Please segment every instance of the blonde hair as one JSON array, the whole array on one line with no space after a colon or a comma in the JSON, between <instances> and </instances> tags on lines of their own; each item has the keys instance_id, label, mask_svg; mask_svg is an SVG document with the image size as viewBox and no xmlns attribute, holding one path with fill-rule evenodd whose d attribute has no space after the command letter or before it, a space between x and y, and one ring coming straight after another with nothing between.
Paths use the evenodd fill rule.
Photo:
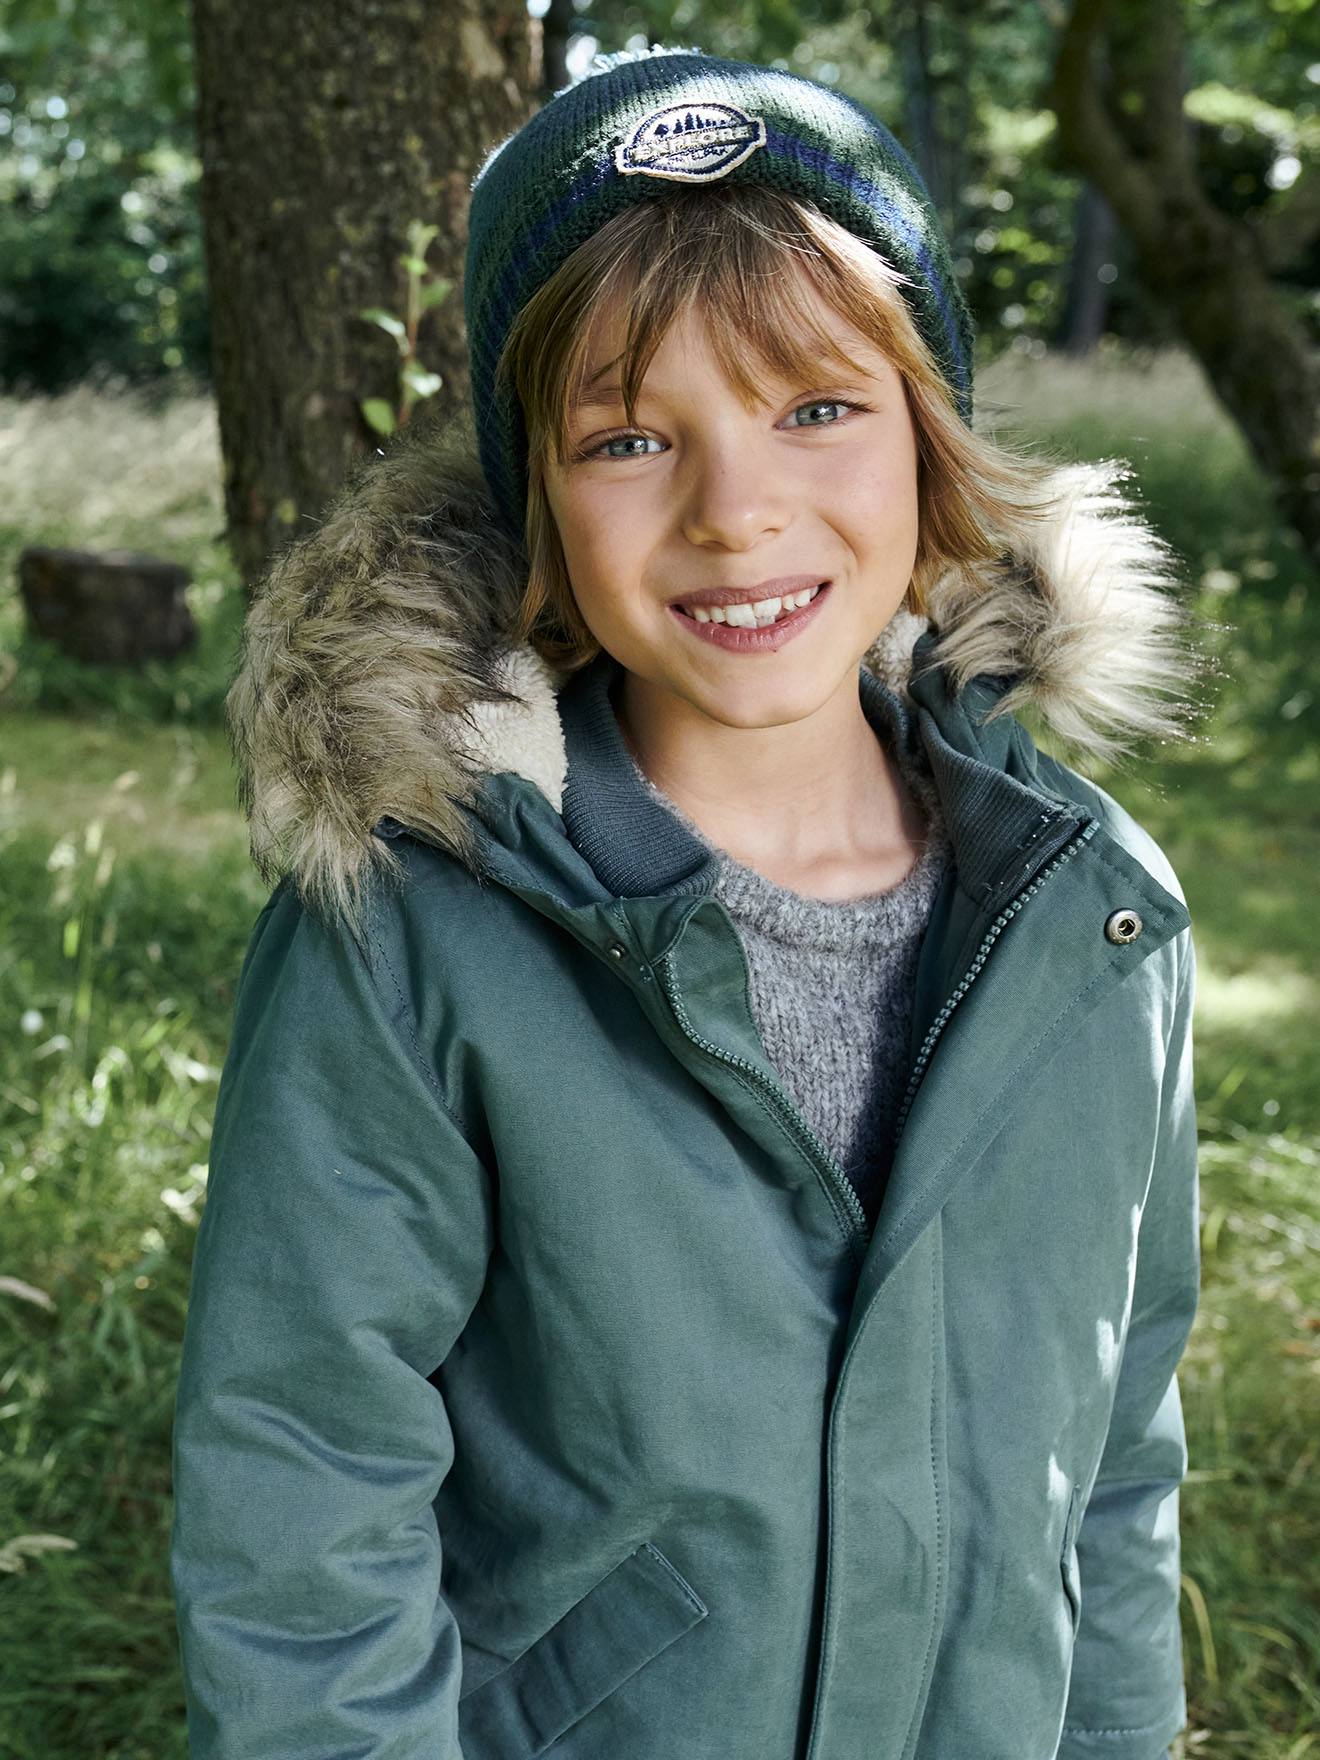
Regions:
<instances>
[{"instance_id":1,"label":"blonde hair","mask_svg":"<svg viewBox=\"0 0 1320 1760\"><path fill-rule=\"evenodd\" d=\"M991 561L1014 549L1055 504L1046 486L1057 465L972 432L960 418L953 394L899 290L907 278L873 249L810 203L758 184L670 190L627 208L586 240L528 300L511 327L497 367L496 389L519 400L529 441L525 536L530 570L512 635L569 674L593 659L600 649L577 608L543 479L548 460L565 463L572 403L586 371L592 324L618 295L630 315L620 363L622 397L630 426L647 368L673 320L695 305L706 318L715 355L749 409L757 399L756 365L804 383L825 361L855 372L860 369L816 318L798 275L784 272L797 262L808 286L894 364L903 380L916 435L918 459L918 545L906 599L910 610L925 616L927 590L945 572Z\"/></svg>"}]
</instances>

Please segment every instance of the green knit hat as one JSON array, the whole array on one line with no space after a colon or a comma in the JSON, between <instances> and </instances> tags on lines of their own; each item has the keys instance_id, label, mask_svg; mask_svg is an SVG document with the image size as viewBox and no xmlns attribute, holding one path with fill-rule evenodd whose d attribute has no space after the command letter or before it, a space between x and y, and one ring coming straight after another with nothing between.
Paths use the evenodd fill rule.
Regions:
<instances>
[{"instance_id":1,"label":"green knit hat","mask_svg":"<svg viewBox=\"0 0 1320 1760\"><path fill-rule=\"evenodd\" d=\"M526 124L490 152L472 186L464 291L473 405L483 470L502 521L520 542L524 536L528 449L522 413L511 393L496 399L494 371L516 314L580 244L631 203L653 198L666 182L761 183L811 202L910 277L902 291L969 427L972 419L972 321L952 271L947 242L920 173L888 129L857 102L814 82L776 69L708 56L696 49L662 49L597 57L593 72L555 94Z\"/></svg>"}]
</instances>

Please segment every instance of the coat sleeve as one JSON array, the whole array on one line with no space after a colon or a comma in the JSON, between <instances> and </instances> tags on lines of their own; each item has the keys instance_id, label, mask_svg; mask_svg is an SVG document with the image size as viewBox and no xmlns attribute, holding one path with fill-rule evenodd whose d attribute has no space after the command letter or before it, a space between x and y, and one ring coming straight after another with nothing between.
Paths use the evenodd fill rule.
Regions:
<instances>
[{"instance_id":1,"label":"coat sleeve","mask_svg":"<svg viewBox=\"0 0 1320 1760\"><path fill-rule=\"evenodd\" d=\"M488 1174L441 1098L385 969L305 911L284 881L257 920L239 978L231 1042L220 1083L176 1399L171 1560L193 1760L461 1760L456 1711L461 1669L459 1633L441 1590L442 1541L431 1504L453 1460L453 1439L442 1395L428 1378L453 1346L483 1287L493 1227Z\"/></svg>"},{"instance_id":2,"label":"coat sleeve","mask_svg":"<svg viewBox=\"0 0 1320 1760\"><path fill-rule=\"evenodd\" d=\"M1190 930L1185 929L1160 1094L1159 1127L1149 1187L1139 1227L1132 1307L1104 1452L1077 1536L1077 1559L1082 1600L1059 1760L1163 1760L1186 1718L1180 1620L1179 1488L1188 1464L1177 1367L1191 1330L1198 1302L1200 1274L1199 1187L1192 1037L1196 961Z\"/></svg>"}]
</instances>

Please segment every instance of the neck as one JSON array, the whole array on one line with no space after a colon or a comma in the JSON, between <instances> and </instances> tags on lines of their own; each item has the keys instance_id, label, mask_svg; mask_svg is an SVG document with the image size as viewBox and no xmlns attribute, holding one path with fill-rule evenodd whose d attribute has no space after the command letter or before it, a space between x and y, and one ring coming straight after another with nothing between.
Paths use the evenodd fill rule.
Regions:
<instances>
[{"instance_id":1,"label":"neck","mask_svg":"<svg viewBox=\"0 0 1320 1760\"><path fill-rule=\"evenodd\" d=\"M625 671L616 692L615 710L622 735L640 769L718 848L770 878L822 897L852 897L894 882L906 872L922 846L923 815L897 765L865 715L854 673L813 715L779 725L750 728L721 725L677 696Z\"/></svg>"}]
</instances>

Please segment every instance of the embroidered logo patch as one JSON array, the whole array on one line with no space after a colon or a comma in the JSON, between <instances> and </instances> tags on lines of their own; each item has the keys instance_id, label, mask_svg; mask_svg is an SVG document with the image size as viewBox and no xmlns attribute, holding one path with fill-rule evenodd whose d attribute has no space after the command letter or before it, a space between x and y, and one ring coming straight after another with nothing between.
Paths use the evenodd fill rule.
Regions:
<instances>
[{"instance_id":1,"label":"embroidered logo patch","mask_svg":"<svg viewBox=\"0 0 1320 1760\"><path fill-rule=\"evenodd\" d=\"M743 162L767 140L763 121L723 102L694 100L667 106L646 116L615 151L615 166L623 175L644 175L680 181L713 181Z\"/></svg>"}]
</instances>

